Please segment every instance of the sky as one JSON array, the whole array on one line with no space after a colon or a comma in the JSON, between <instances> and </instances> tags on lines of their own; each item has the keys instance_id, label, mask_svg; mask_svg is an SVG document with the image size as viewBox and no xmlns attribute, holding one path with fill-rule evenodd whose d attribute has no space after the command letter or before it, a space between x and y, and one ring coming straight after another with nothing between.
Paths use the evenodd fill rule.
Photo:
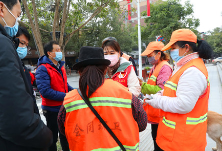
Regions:
<instances>
[{"instance_id":1,"label":"sky","mask_svg":"<svg viewBox=\"0 0 222 151\"><path fill-rule=\"evenodd\" d=\"M190 3L193 4L194 16L195 18L199 18L200 20L200 26L197 28L199 32L206 32L210 30L212 31L214 28L218 27L222 27L222 0L190 0ZM186 0L181 0L181 4L184 5Z\"/></svg>"}]
</instances>

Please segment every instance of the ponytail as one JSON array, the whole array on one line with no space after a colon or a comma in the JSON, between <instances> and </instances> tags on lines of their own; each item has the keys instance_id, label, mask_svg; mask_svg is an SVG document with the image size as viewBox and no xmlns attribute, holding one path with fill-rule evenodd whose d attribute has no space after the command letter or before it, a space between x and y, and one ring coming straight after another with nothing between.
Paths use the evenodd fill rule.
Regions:
<instances>
[{"instance_id":1,"label":"ponytail","mask_svg":"<svg viewBox=\"0 0 222 151\"><path fill-rule=\"evenodd\" d=\"M107 67L108 66L97 66L93 65L91 66L87 66L80 69L79 70L80 74L79 85L80 90L84 98L86 98L88 100L91 95L104 83L104 78L105 80L104 74Z\"/></svg>"},{"instance_id":2,"label":"ponytail","mask_svg":"<svg viewBox=\"0 0 222 151\"><path fill-rule=\"evenodd\" d=\"M174 44L176 44L180 47L182 48L185 44L187 44L191 47L193 52L198 52L200 58L207 59L213 58L212 57L213 51L210 45L204 40L197 40L198 47L196 44L197 43L186 41L178 41Z\"/></svg>"},{"instance_id":3,"label":"ponytail","mask_svg":"<svg viewBox=\"0 0 222 151\"><path fill-rule=\"evenodd\" d=\"M169 61L170 59L170 57L168 53L163 53L165 52L158 50L153 51L157 54L159 52L161 52L161 56L160 59L161 61L165 60Z\"/></svg>"},{"instance_id":4,"label":"ponytail","mask_svg":"<svg viewBox=\"0 0 222 151\"><path fill-rule=\"evenodd\" d=\"M200 58L207 59L213 58L212 57L213 51L210 45L204 40L197 40L198 45L197 50L197 51L199 54Z\"/></svg>"}]
</instances>

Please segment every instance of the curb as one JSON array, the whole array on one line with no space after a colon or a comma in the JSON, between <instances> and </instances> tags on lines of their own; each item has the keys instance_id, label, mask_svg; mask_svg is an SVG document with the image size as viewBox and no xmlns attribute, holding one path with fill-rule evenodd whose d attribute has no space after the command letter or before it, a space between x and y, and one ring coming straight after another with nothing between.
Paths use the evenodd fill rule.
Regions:
<instances>
[{"instance_id":1,"label":"curb","mask_svg":"<svg viewBox=\"0 0 222 151\"><path fill-rule=\"evenodd\" d=\"M74 73L76 74L67 75L67 77L78 77L80 75L78 74Z\"/></svg>"}]
</instances>

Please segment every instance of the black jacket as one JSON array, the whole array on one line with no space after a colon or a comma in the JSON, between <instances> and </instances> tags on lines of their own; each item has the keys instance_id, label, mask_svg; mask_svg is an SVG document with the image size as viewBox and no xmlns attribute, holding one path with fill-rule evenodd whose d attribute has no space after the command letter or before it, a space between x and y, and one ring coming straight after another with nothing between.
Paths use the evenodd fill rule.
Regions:
<instances>
[{"instance_id":1,"label":"black jacket","mask_svg":"<svg viewBox=\"0 0 222 151\"><path fill-rule=\"evenodd\" d=\"M38 114L34 113L34 104L32 96L32 92L30 91L23 67L20 59L17 54L15 45L18 45L18 41L14 42L12 40L7 34L3 26L0 24L0 151L46 151L52 142L52 133L43 122Z\"/></svg>"}]
</instances>

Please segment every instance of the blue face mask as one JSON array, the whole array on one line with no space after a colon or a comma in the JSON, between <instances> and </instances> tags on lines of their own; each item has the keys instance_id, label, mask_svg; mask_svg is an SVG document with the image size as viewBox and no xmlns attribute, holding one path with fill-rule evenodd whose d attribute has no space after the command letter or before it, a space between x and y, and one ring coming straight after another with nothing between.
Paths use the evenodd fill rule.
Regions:
<instances>
[{"instance_id":1,"label":"blue face mask","mask_svg":"<svg viewBox=\"0 0 222 151\"><path fill-rule=\"evenodd\" d=\"M170 53L171 58L176 62L178 62L182 57L183 59L183 56L179 56L179 49L173 49L175 50L171 50Z\"/></svg>"},{"instance_id":2,"label":"blue face mask","mask_svg":"<svg viewBox=\"0 0 222 151\"><path fill-rule=\"evenodd\" d=\"M9 36L13 37L17 34L18 30L18 18L15 17L7 7L5 4L4 4L7 9L11 15L15 18L16 22L15 20L15 25L12 27L8 26L5 20L4 19L4 18L1 19L4 21L5 25L4 27Z\"/></svg>"},{"instance_id":3,"label":"blue face mask","mask_svg":"<svg viewBox=\"0 0 222 151\"><path fill-rule=\"evenodd\" d=\"M18 47L17 50L18 55L20 59L22 59L26 57L27 55L27 47Z\"/></svg>"},{"instance_id":4,"label":"blue face mask","mask_svg":"<svg viewBox=\"0 0 222 151\"><path fill-rule=\"evenodd\" d=\"M155 56L149 57L148 58L148 62L153 65L156 65L158 62L159 61L155 59L155 57L157 54Z\"/></svg>"},{"instance_id":5,"label":"blue face mask","mask_svg":"<svg viewBox=\"0 0 222 151\"><path fill-rule=\"evenodd\" d=\"M60 61L62 58L63 57L62 52L55 52L56 56L56 57L53 58L57 61Z\"/></svg>"},{"instance_id":6,"label":"blue face mask","mask_svg":"<svg viewBox=\"0 0 222 151\"><path fill-rule=\"evenodd\" d=\"M158 62L158 60L155 60L155 56L151 57L148 57L148 62L153 65L156 65Z\"/></svg>"}]
</instances>

